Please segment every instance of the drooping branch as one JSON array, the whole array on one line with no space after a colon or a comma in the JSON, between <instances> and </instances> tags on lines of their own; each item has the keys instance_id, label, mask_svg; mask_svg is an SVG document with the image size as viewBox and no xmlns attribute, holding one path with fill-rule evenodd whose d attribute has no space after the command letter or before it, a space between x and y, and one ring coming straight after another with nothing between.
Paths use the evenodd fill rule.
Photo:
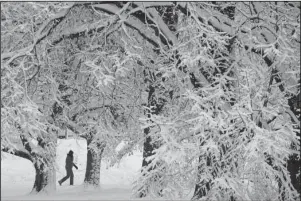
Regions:
<instances>
[{"instance_id":1,"label":"drooping branch","mask_svg":"<svg viewBox=\"0 0 301 201\"><path fill-rule=\"evenodd\" d=\"M11 154L27 159L34 163L36 157L39 157L39 154L36 152L34 152L29 141L28 140L25 135L20 135L20 139L22 143L23 148L13 147L14 148L6 146L2 147L1 151ZM17 124L17 129L23 132L26 132L18 125Z\"/></svg>"},{"instance_id":2,"label":"drooping branch","mask_svg":"<svg viewBox=\"0 0 301 201\"><path fill-rule=\"evenodd\" d=\"M17 156L22 158L30 160L32 162L34 162L31 156L28 152L14 149L12 150L6 147L7 148L2 148L1 151Z\"/></svg>"}]
</instances>

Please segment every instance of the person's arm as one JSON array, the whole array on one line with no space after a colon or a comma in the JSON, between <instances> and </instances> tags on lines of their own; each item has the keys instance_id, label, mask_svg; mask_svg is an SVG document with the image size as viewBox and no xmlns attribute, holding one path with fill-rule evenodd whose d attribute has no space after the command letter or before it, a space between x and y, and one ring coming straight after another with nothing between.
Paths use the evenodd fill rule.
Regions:
<instances>
[{"instance_id":1,"label":"person's arm","mask_svg":"<svg viewBox=\"0 0 301 201\"><path fill-rule=\"evenodd\" d=\"M79 168L73 163L73 166L77 169Z\"/></svg>"}]
</instances>

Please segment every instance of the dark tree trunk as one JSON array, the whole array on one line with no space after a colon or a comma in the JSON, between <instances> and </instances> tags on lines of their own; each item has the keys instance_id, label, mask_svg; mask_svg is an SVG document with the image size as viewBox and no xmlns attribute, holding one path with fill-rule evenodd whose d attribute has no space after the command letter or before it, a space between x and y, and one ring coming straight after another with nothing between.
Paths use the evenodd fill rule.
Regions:
<instances>
[{"instance_id":1,"label":"dark tree trunk","mask_svg":"<svg viewBox=\"0 0 301 201\"><path fill-rule=\"evenodd\" d=\"M290 172L290 177L292 184L296 190L297 190L300 195L301 193L301 182L300 173L297 177L299 170L301 173L300 165L301 161L299 159L298 161L297 155L294 155L290 157L287 163L287 167L289 172Z\"/></svg>"},{"instance_id":2,"label":"dark tree trunk","mask_svg":"<svg viewBox=\"0 0 301 201\"><path fill-rule=\"evenodd\" d=\"M45 172L45 167L44 163L41 163L39 166L36 162L34 165L35 171L35 180L34 185L32 190L32 194L33 193L41 192L44 188L45 189L48 183L48 176L46 170Z\"/></svg>"},{"instance_id":3,"label":"dark tree trunk","mask_svg":"<svg viewBox=\"0 0 301 201\"><path fill-rule=\"evenodd\" d=\"M147 134L149 134L150 128L148 127L149 128L145 128L144 131L145 140L143 146L143 158L142 167L144 167L148 166L150 162L146 160L146 158L152 155L152 151L154 150L153 144L151 142L151 137Z\"/></svg>"},{"instance_id":4,"label":"dark tree trunk","mask_svg":"<svg viewBox=\"0 0 301 201\"><path fill-rule=\"evenodd\" d=\"M87 139L87 158L86 171L85 175L84 184L86 187L89 186L98 187L100 183L100 170L101 164L102 154L106 145L104 142L100 142L94 141L91 139ZM93 148L91 148L92 143L96 143L96 146L93 146Z\"/></svg>"},{"instance_id":5,"label":"dark tree trunk","mask_svg":"<svg viewBox=\"0 0 301 201\"><path fill-rule=\"evenodd\" d=\"M158 149L160 145L156 142L150 134L152 129L154 129L155 128L148 127L144 129L144 135L145 139L143 147L143 155L142 170L147 171L148 173L152 171L155 167L148 167L149 165L152 161L146 159L154 154L154 150ZM155 96L155 87L151 85L149 85L148 103L148 107L153 109L149 110L146 110L147 117L150 118L152 113L153 114L158 115L162 110L164 103L159 104L156 99ZM139 191L139 195L138 195L140 198L145 197L148 193L148 188L147 186L143 186ZM161 191L162 193L161 189L159 192L159 196L162 196ZM146 172L142 175L145 176Z\"/></svg>"},{"instance_id":6,"label":"dark tree trunk","mask_svg":"<svg viewBox=\"0 0 301 201\"><path fill-rule=\"evenodd\" d=\"M301 174L297 174L301 172L301 168L300 164L301 164L300 154L298 158L297 154L295 154L291 156L287 162L287 168L290 173L290 177L293 187L296 189L300 196L300 200L301 198ZM300 123L301 120L301 111L300 113L301 105L301 93L298 94L298 95L289 99L288 103L290 107L290 108L296 117L297 117ZM296 133L299 138L300 143L301 143L301 139L300 132L298 132ZM300 130L300 126L299 124L299 128ZM297 149L296 146L295 149Z\"/></svg>"},{"instance_id":7,"label":"dark tree trunk","mask_svg":"<svg viewBox=\"0 0 301 201\"><path fill-rule=\"evenodd\" d=\"M33 156L34 160L33 159L35 171L35 180L33 188L31 192L31 193L48 192L46 193L53 192L56 190L56 176L55 163L56 155L55 150L56 146L56 142L54 142L55 146L47 145L50 141L46 142L44 141L46 139L42 140L38 140L39 142L39 146L40 146L44 149L45 149L43 154L45 158L41 158L38 156L34 154ZM47 154L46 148L49 152Z\"/></svg>"},{"instance_id":8,"label":"dark tree trunk","mask_svg":"<svg viewBox=\"0 0 301 201\"><path fill-rule=\"evenodd\" d=\"M34 158L36 158L36 155L33 156L32 154L22 151L18 150L15 150L11 153L8 148L3 148L2 151L9 153L22 158L27 159L33 163L35 170L35 178L34 185L32 189L31 193L37 193L41 192L45 190L50 191L54 191L55 189L55 169L53 168L47 168L47 172L45 169L45 163L41 162L38 164Z\"/></svg>"},{"instance_id":9,"label":"dark tree trunk","mask_svg":"<svg viewBox=\"0 0 301 201\"><path fill-rule=\"evenodd\" d=\"M36 193L45 192L49 193L50 192L54 192L56 189L56 172L54 168L55 167L49 167L45 168L46 165L44 163L40 163L39 166L36 162L34 165L35 171L35 180L33 188L31 192L31 193L35 194Z\"/></svg>"},{"instance_id":10,"label":"dark tree trunk","mask_svg":"<svg viewBox=\"0 0 301 201\"><path fill-rule=\"evenodd\" d=\"M192 200L198 200L203 197L206 196L208 191L210 191L212 183L211 180L207 181L202 180L201 176L199 176L203 173L204 169L202 166L199 166L198 169L198 181L195 187L194 196L193 194ZM207 155L206 160L206 166L209 167L213 164L212 163L209 155L208 157ZM199 162L202 162L202 160L205 160L201 157L199 157Z\"/></svg>"},{"instance_id":11,"label":"dark tree trunk","mask_svg":"<svg viewBox=\"0 0 301 201\"><path fill-rule=\"evenodd\" d=\"M150 167L148 167L151 162L152 162L151 160L147 160L147 158L153 155L154 153L152 152L158 148L158 145L152 141L152 137L149 135L151 128L149 128L149 127L144 129L145 140L143 146L143 154L142 169L146 169L148 173L155 169L155 167L154 166ZM141 198L147 196L148 190L148 189L146 186L142 188L144 189L140 191L139 196ZM161 191L159 192L159 196L162 196ZM145 176L145 173L142 175Z\"/></svg>"}]
</instances>

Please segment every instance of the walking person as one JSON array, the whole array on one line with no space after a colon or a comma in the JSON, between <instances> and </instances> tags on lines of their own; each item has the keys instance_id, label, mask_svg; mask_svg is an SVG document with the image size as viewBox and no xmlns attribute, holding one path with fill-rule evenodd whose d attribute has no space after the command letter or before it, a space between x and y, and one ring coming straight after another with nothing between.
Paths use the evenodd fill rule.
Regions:
<instances>
[{"instance_id":1,"label":"walking person","mask_svg":"<svg viewBox=\"0 0 301 201\"><path fill-rule=\"evenodd\" d=\"M74 175L72 170L73 166L77 169L79 168L73 163L73 152L71 149L67 155L66 160L66 164L65 166L67 174L65 177L58 181L58 182L60 185L70 177L70 185L74 185L73 184Z\"/></svg>"}]
</instances>

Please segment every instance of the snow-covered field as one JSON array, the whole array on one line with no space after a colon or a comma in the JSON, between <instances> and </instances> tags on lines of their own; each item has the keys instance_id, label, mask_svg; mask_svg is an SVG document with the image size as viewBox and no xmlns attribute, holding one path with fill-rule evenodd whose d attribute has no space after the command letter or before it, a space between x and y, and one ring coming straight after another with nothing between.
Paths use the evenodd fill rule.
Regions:
<instances>
[{"instance_id":1,"label":"snow-covered field","mask_svg":"<svg viewBox=\"0 0 301 201\"><path fill-rule=\"evenodd\" d=\"M58 140L57 157L57 180L61 179L66 174L64 166L65 166L65 157L71 148L74 152L74 161L78 166L78 170L73 169L74 175L74 186L69 186L69 179L61 186L57 185L57 190L54 194L48 195L29 195L34 182L34 168L30 161L9 154L3 153L1 163L1 200L127 200L131 199L131 185L140 169L142 162L142 153L138 151L134 152L133 155L127 156L122 159L121 162L113 167L107 167L108 165L102 161L100 174L101 182L100 189L89 191L83 189L82 186L84 179L86 164L86 141L84 140L66 139L68 140Z\"/></svg>"}]
</instances>

